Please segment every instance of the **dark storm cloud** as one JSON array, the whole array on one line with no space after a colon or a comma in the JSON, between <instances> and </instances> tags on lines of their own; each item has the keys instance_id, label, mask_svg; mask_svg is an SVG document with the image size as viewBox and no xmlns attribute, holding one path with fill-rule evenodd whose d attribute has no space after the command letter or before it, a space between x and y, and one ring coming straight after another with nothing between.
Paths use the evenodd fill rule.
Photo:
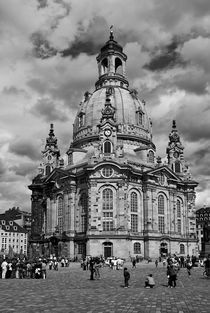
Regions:
<instances>
[{"instance_id":1,"label":"dark storm cloud","mask_svg":"<svg viewBox=\"0 0 210 313\"><path fill-rule=\"evenodd\" d=\"M38 4L37 8L40 9L47 7L48 4L48 0L37 0Z\"/></svg>"},{"instance_id":2,"label":"dark storm cloud","mask_svg":"<svg viewBox=\"0 0 210 313\"><path fill-rule=\"evenodd\" d=\"M44 94L46 91L48 83L45 79L44 83L41 79L34 78L32 79L31 80L27 82L28 86L29 86L40 94Z\"/></svg>"},{"instance_id":3,"label":"dark storm cloud","mask_svg":"<svg viewBox=\"0 0 210 313\"><path fill-rule=\"evenodd\" d=\"M68 120L68 117L67 117L65 112L57 108L55 103L49 98L40 98L36 103L31 109L30 112L34 115L42 118L46 121L49 122L58 121L62 121L64 122Z\"/></svg>"},{"instance_id":4,"label":"dark storm cloud","mask_svg":"<svg viewBox=\"0 0 210 313\"><path fill-rule=\"evenodd\" d=\"M201 192L206 190L209 189L209 180L204 178L203 176L197 176L197 180L199 183L198 187L196 188L197 192Z\"/></svg>"},{"instance_id":5,"label":"dark storm cloud","mask_svg":"<svg viewBox=\"0 0 210 313\"><path fill-rule=\"evenodd\" d=\"M12 167L8 168L11 170L17 175L25 177L25 176L30 175L37 169L37 164L33 163L28 163L24 162L26 163L16 165Z\"/></svg>"},{"instance_id":6,"label":"dark storm cloud","mask_svg":"<svg viewBox=\"0 0 210 313\"><path fill-rule=\"evenodd\" d=\"M207 88L207 83L208 79L205 74L206 73L199 73L195 71L193 72L188 72L181 74L183 75L178 75L173 78L173 82L175 86L177 86L180 90L184 90L190 93L193 93L199 95L205 94L207 91L206 86Z\"/></svg>"},{"instance_id":7,"label":"dark storm cloud","mask_svg":"<svg viewBox=\"0 0 210 313\"><path fill-rule=\"evenodd\" d=\"M39 160L40 158L40 153L38 152L37 145L32 143L32 141L29 141L29 139L26 140L22 138L23 139L17 139L12 142L10 142L9 147L9 152L10 152L18 156L21 156L30 158L32 160Z\"/></svg>"},{"instance_id":8,"label":"dark storm cloud","mask_svg":"<svg viewBox=\"0 0 210 313\"><path fill-rule=\"evenodd\" d=\"M45 59L53 56L57 54L57 50L51 46L47 40L42 33L38 32L32 34L31 39L33 46L33 50L32 50L35 57L38 58Z\"/></svg>"},{"instance_id":9,"label":"dark storm cloud","mask_svg":"<svg viewBox=\"0 0 210 313\"><path fill-rule=\"evenodd\" d=\"M209 121L207 117L203 111L199 112L199 110L195 110L191 109L189 106L185 108L181 108L177 115L176 116L177 121L179 121L179 127L181 131L184 135L185 139L192 142L196 142L200 140L209 140L210 136L210 132Z\"/></svg>"},{"instance_id":10,"label":"dark storm cloud","mask_svg":"<svg viewBox=\"0 0 210 313\"><path fill-rule=\"evenodd\" d=\"M2 91L3 94L8 95L16 95L21 94L26 92L22 89L19 89L14 86L9 86L11 87L4 87L4 89Z\"/></svg>"},{"instance_id":11,"label":"dark storm cloud","mask_svg":"<svg viewBox=\"0 0 210 313\"><path fill-rule=\"evenodd\" d=\"M202 147L193 153L190 154L190 159L193 164L191 171L193 171L193 175L195 176L197 181L199 181L198 192L203 191L207 189L209 189L209 185L210 167L210 147L208 147L208 140L205 147L205 141L202 146Z\"/></svg>"},{"instance_id":12,"label":"dark storm cloud","mask_svg":"<svg viewBox=\"0 0 210 313\"><path fill-rule=\"evenodd\" d=\"M86 31L83 28L80 23L78 26L78 34L75 38L75 40L71 43L70 47L60 52L65 57L70 56L74 58L78 56L78 55L82 53L86 53L88 55L93 55L97 54L100 50L101 47L108 38L105 37L106 33L105 30L109 29L106 21L105 18L99 16L95 16L92 21L91 20L89 26Z\"/></svg>"},{"instance_id":13,"label":"dark storm cloud","mask_svg":"<svg viewBox=\"0 0 210 313\"><path fill-rule=\"evenodd\" d=\"M99 53L103 45L109 40L110 32L110 27L104 17L99 16L95 16L90 23L88 29L84 30L81 25L78 25L78 34L75 38L75 40L71 43L70 47L60 52L63 57L70 56L73 58L77 57L80 53L85 53L88 55L94 55ZM132 30L123 30L115 27L114 32L114 38L122 47L126 44L130 42L140 42L139 33Z\"/></svg>"},{"instance_id":14,"label":"dark storm cloud","mask_svg":"<svg viewBox=\"0 0 210 313\"><path fill-rule=\"evenodd\" d=\"M159 48L161 49L156 49L157 51L153 52L152 55L151 61L142 67L151 71L159 71L174 67L179 65L184 66L186 63L182 58L180 53L177 50L180 44L179 40L174 39L171 43L164 47Z\"/></svg>"},{"instance_id":15,"label":"dark storm cloud","mask_svg":"<svg viewBox=\"0 0 210 313\"><path fill-rule=\"evenodd\" d=\"M0 176L3 175L6 171L6 167L4 162L0 157Z\"/></svg>"}]
</instances>

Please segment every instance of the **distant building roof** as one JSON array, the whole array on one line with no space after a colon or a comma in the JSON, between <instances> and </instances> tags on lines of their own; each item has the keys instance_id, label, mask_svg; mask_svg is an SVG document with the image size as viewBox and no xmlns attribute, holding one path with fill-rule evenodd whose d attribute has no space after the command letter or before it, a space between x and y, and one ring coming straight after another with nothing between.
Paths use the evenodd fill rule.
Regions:
<instances>
[{"instance_id":1,"label":"distant building roof","mask_svg":"<svg viewBox=\"0 0 210 313\"><path fill-rule=\"evenodd\" d=\"M5 216L0 216L0 229L1 229L7 232L25 233L27 233L27 232L24 228L19 225L13 220L10 219Z\"/></svg>"},{"instance_id":2,"label":"distant building roof","mask_svg":"<svg viewBox=\"0 0 210 313\"><path fill-rule=\"evenodd\" d=\"M210 207L205 207L198 209L196 212L196 222L197 224L201 223L199 224L204 224L208 222L209 224L210 220Z\"/></svg>"}]
</instances>

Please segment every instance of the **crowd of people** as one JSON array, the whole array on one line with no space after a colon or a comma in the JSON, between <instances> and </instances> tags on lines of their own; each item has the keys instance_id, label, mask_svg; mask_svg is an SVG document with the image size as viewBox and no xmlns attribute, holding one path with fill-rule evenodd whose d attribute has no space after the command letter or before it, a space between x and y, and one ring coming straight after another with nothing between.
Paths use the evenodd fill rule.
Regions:
<instances>
[{"instance_id":1,"label":"crowd of people","mask_svg":"<svg viewBox=\"0 0 210 313\"><path fill-rule=\"evenodd\" d=\"M0 268L0 278L5 279L15 279L13 278L24 279L26 278L31 279L39 279L41 278L46 279L46 274L47 260L45 259L41 259L41 258L31 261L24 259L14 258L12 259L4 259L1 261Z\"/></svg>"},{"instance_id":2,"label":"crowd of people","mask_svg":"<svg viewBox=\"0 0 210 313\"><path fill-rule=\"evenodd\" d=\"M10 279L15 278L22 279L26 278L31 279L46 279L47 275L47 265L49 270L54 270L58 271L58 267L68 267L70 262L70 259L63 257L58 260L55 256L48 259L39 258L32 261L25 259L14 258L12 259L4 259L0 261L0 278L5 279ZM116 257L105 259L103 256L97 257L88 256L81 259L81 269L90 271L90 280L101 279L100 270L101 267L108 266L113 270L118 270L123 269L124 283L125 288L129 287L130 274L128 268L124 266L125 260ZM155 260L155 266L158 267L161 262L166 268L166 274L168 279L167 284L169 288L175 288L180 268L186 268L188 275L191 276L191 270L195 264L195 260L194 256L180 257L174 255L167 258ZM155 281L152 274L148 274L145 280L145 288L153 288L155 285ZM210 255L204 260L205 274L210 277ZM131 258L132 268L136 268L136 258Z\"/></svg>"},{"instance_id":3,"label":"crowd of people","mask_svg":"<svg viewBox=\"0 0 210 313\"><path fill-rule=\"evenodd\" d=\"M21 279L46 279L47 275L47 265L49 270L54 270L58 271L59 264L59 262L61 267L68 267L69 265L70 260L68 258L64 258L64 257L59 260L54 256L49 259L41 258L37 258L33 260L29 260L26 258L15 258L11 259L7 258L0 260L0 278L5 279L12 279L16 278Z\"/></svg>"}]
</instances>

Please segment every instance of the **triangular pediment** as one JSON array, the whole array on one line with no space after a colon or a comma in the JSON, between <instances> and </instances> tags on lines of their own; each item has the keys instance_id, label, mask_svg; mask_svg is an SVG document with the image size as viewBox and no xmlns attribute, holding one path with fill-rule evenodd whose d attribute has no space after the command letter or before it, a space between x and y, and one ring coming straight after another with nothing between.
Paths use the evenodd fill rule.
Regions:
<instances>
[{"instance_id":1,"label":"triangular pediment","mask_svg":"<svg viewBox=\"0 0 210 313\"><path fill-rule=\"evenodd\" d=\"M61 179L62 178L66 177L67 175L68 177L68 172L64 170L56 168L56 169L53 170L47 178L46 177L45 183L54 182Z\"/></svg>"},{"instance_id":2,"label":"triangular pediment","mask_svg":"<svg viewBox=\"0 0 210 313\"><path fill-rule=\"evenodd\" d=\"M169 179L179 182L182 181L180 177L173 172L169 167L165 166L160 166L162 167L158 167L158 168L147 171L146 174L151 175L157 175L157 176L161 175L161 174L166 176L168 180Z\"/></svg>"}]
</instances>

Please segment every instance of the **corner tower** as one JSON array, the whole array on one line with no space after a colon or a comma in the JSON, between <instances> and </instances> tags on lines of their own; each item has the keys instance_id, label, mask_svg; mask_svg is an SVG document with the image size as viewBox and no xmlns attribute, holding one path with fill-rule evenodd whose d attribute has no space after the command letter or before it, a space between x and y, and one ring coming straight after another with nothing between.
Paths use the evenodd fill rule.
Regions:
<instances>
[{"instance_id":1,"label":"corner tower","mask_svg":"<svg viewBox=\"0 0 210 313\"><path fill-rule=\"evenodd\" d=\"M177 175L186 176L191 176L189 175L188 166L184 158L184 147L181 142L180 136L177 129L175 120L173 120L172 125L172 129L169 135L169 140L168 145L166 149L166 152L168 161L168 165Z\"/></svg>"},{"instance_id":2,"label":"corner tower","mask_svg":"<svg viewBox=\"0 0 210 313\"><path fill-rule=\"evenodd\" d=\"M53 124L50 124L50 129L48 137L46 138L46 142L44 150L42 151L42 155L43 161L40 167L40 172L41 170L42 175L47 176L52 172L52 170L60 165L60 150L58 149L57 140L54 133L54 128Z\"/></svg>"}]
</instances>

